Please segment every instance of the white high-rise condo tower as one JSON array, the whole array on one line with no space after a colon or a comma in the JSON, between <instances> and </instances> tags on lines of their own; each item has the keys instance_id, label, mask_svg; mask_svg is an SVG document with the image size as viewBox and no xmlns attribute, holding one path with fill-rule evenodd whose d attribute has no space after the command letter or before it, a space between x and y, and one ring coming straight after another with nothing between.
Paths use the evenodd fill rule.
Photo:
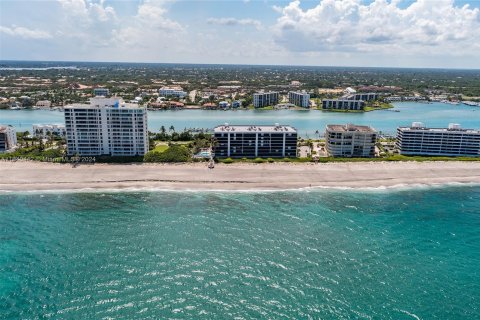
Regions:
<instances>
[{"instance_id":1,"label":"white high-rise condo tower","mask_svg":"<svg viewBox=\"0 0 480 320\"><path fill-rule=\"evenodd\" d=\"M115 98L96 97L90 99L90 104L74 104L65 107L65 120L67 147L67 155L91 156L98 155L123 156L129 156L144 155L148 150L149 142L147 124L147 112L145 108L136 104L131 104L125 103L119 98Z\"/></svg>"}]
</instances>

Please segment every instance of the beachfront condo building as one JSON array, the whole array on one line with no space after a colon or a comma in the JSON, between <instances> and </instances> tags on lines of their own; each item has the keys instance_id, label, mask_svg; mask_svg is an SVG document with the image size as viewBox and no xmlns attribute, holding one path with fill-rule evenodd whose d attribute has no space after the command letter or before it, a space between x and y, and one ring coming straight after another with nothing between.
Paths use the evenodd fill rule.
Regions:
<instances>
[{"instance_id":1,"label":"beachfront condo building","mask_svg":"<svg viewBox=\"0 0 480 320\"><path fill-rule=\"evenodd\" d=\"M365 104L366 103L362 100L358 100L338 99L323 99L322 102L322 109L327 110L331 109L338 110L364 110Z\"/></svg>"},{"instance_id":2,"label":"beachfront condo building","mask_svg":"<svg viewBox=\"0 0 480 320\"><path fill-rule=\"evenodd\" d=\"M278 103L279 99L279 93L277 92L260 92L258 93L254 93L253 96L253 105L256 109L257 108L276 105Z\"/></svg>"},{"instance_id":3,"label":"beachfront condo building","mask_svg":"<svg viewBox=\"0 0 480 320\"><path fill-rule=\"evenodd\" d=\"M110 93L108 88L94 88L93 91L94 95L97 96L101 96L105 97L109 96Z\"/></svg>"},{"instance_id":4,"label":"beachfront condo building","mask_svg":"<svg viewBox=\"0 0 480 320\"><path fill-rule=\"evenodd\" d=\"M345 125L327 125L325 134L326 140L326 149L329 156L336 157L375 157L375 145L377 137L377 131L371 127L351 124Z\"/></svg>"},{"instance_id":5,"label":"beachfront condo building","mask_svg":"<svg viewBox=\"0 0 480 320\"><path fill-rule=\"evenodd\" d=\"M75 104L66 106L64 109L66 132L67 150L68 155L91 156L103 155L118 156L129 156L144 155L148 150L149 142L147 124L147 112L145 108L135 104L129 104L118 98L95 97L90 99L90 104Z\"/></svg>"},{"instance_id":6,"label":"beachfront condo building","mask_svg":"<svg viewBox=\"0 0 480 320\"><path fill-rule=\"evenodd\" d=\"M468 129L462 129L460 125L456 124L449 124L448 128L427 128L422 122L415 122L409 127L399 127L397 130L397 137L396 146L400 154L405 155L440 156L480 156L480 130Z\"/></svg>"},{"instance_id":7,"label":"beachfront condo building","mask_svg":"<svg viewBox=\"0 0 480 320\"><path fill-rule=\"evenodd\" d=\"M163 97L175 97L182 98L186 97L187 93L180 87L163 87L159 89L159 95Z\"/></svg>"},{"instance_id":8,"label":"beachfront condo building","mask_svg":"<svg viewBox=\"0 0 480 320\"><path fill-rule=\"evenodd\" d=\"M34 124L33 127L32 134L34 137L47 138L50 136L53 136L64 137L66 133L65 125L61 124Z\"/></svg>"},{"instance_id":9,"label":"beachfront condo building","mask_svg":"<svg viewBox=\"0 0 480 320\"><path fill-rule=\"evenodd\" d=\"M17 140L16 131L14 127L9 125L0 125L0 153L6 152L11 150L15 148L17 144Z\"/></svg>"},{"instance_id":10,"label":"beachfront condo building","mask_svg":"<svg viewBox=\"0 0 480 320\"><path fill-rule=\"evenodd\" d=\"M214 127L214 136L216 140L215 155L220 158L225 158L229 157L234 158L272 158L297 157L297 130L290 126L276 124L272 126L264 125L225 125Z\"/></svg>"},{"instance_id":11,"label":"beachfront condo building","mask_svg":"<svg viewBox=\"0 0 480 320\"><path fill-rule=\"evenodd\" d=\"M288 95L289 104L290 103L300 107L307 108L310 106L310 94L309 94L305 92L296 92L290 91Z\"/></svg>"}]
</instances>

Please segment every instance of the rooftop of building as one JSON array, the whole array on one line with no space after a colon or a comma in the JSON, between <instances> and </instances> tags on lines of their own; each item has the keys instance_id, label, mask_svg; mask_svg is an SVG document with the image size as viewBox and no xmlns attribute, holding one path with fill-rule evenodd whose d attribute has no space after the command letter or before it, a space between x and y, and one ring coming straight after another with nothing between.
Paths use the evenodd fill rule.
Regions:
<instances>
[{"instance_id":1,"label":"rooftop of building","mask_svg":"<svg viewBox=\"0 0 480 320\"><path fill-rule=\"evenodd\" d=\"M182 87L178 86L164 86L159 89L160 90L173 90L182 91L183 89Z\"/></svg>"},{"instance_id":2,"label":"rooftop of building","mask_svg":"<svg viewBox=\"0 0 480 320\"><path fill-rule=\"evenodd\" d=\"M300 91L289 91L289 93L297 94L302 95L309 95L309 93L304 90Z\"/></svg>"},{"instance_id":3,"label":"rooftop of building","mask_svg":"<svg viewBox=\"0 0 480 320\"><path fill-rule=\"evenodd\" d=\"M214 128L214 133L233 132L252 132L273 133L282 132L295 133L298 131L294 127L287 125L282 125L278 124L272 125L235 125L223 124L225 125L218 126Z\"/></svg>"},{"instance_id":4,"label":"rooftop of building","mask_svg":"<svg viewBox=\"0 0 480 320\"><path fill-rule=\"evenodd\" d=\"M343 132L357 132L372 133L376 133L376 131L373 127L361 125L348 124L344 125L331 124L326 126L326 127L328 131Z\"/></svg>"},{"instance_id":5,"label":"rooftop of building","mask_svg":"<svg viewBox=\"0 0 480 320\"><path fill-rule=\"evenodd\" d=\"M0 133L4 133L8 130L6 129L13 129L13 126L7 125L1 125L0 123Z\"/></svg>"},{"instance_id":6,"label":"rooftop of building","mask_svg":"<svg viewBox=\"0 0 480 320\"><path fill-rule=\"evenodd\" d=\"M360 102L364 102L364 100L351 100L346 97L339 97L341 98L325 99L321 100L324 101L340 101L356 103Z\"/></svg>"},{"instance_id":7,"label":"rooftop of building","mask_svg":"<svg viewBox=\"0 0 480 320\"><path fill-rule=\"evenodd\" d=\"M90 98L90 103L76 103L65 106L65 109L78 108L83 108L87 109L92 108L101 108L105 107L110 108L133 109L142 109L145 108L136 103L125 103L122 98L114 97L108 98L101 96Z\"/></svg>"},{"instance_id":8,"label":"rooftop of building","mask_svg":"<svg viewBox=\"0 0 480 320\"><path fill-rule=\"evenodd\" d=\"M34 124L31 126L36 127L53 127L64 128L65 126L64 124L54 123L52 124Z\"/></svg>"},{"instance_id":9,"label":"rooftop of building","mask_svg":"<svg viewBox=\"0 0 480 320\"><path fill-rule=\"evenodd\" d=\"M407 127L398 127L403 131L421 131L436 132L441 133L454 132L471 133L480 134L480 130L476 129L467 129L461 128L460 124L456 124L452 123L446 128L430 128L426 127L423 123L419 122L414 122L411 126Z\"/></svg>"},{"instance_id":10,"label":"rooftop of building","mask_svg":"<svg viewBox=\"0 0 480 320\"><path fill-rule=\"evenodd\" d=\"M254 95L267 94L278 94L278 92L276 91L270 91L264 92L266 91L262 91L254 93Z\"/></svg>"}]
</instances>

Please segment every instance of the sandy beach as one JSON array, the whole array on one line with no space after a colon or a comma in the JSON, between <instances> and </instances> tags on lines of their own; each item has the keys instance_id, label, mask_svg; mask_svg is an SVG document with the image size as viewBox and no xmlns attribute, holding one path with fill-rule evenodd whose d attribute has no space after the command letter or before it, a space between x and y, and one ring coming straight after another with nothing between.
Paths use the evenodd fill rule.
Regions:
<instances>
[{"instance_id":1,"label":"sandy beach","mask_svg":"<svg viewBox=\"0 0 480 320\"><path fill-rule=\"evenodd\" d=\"M376 162L312 164L308 163L238 164L217 164L214 169L208 169L205 163L181 164L82 164L75 167L68 164L60 164L33 162L0 162L0 171L2 175L0 182L0 191L74 190L87 189L156 189L179 190L273 190L326 187L373 188L412 185L434 185L454 183L480 183L480 162Z\"/></svg>"}]
</instances>

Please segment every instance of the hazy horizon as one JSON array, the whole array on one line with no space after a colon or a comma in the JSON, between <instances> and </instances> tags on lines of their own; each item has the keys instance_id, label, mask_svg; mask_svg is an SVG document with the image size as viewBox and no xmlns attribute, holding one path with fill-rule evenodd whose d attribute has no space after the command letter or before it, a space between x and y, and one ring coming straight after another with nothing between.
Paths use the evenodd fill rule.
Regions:
<instances>
[{"instance_id":1,"label":"hazy horizon","mask_svg":"<svg viewBox=\"0 0 480 320\"><path fill-rule=\"evenodd\" d=\"M102 0L80 0L20 1L6 0L0 2L0 60L41 61L65 61L141 63L214 64L366 67L407 68L480 69L478 54L480 47L480 0L345 0L287 1L281 0L257 1L243 0L225 1L139 0L124 1Z\"/></svg>"},{"instance_id":2,"label":"hazy horizon","mask_svg":"<svg viewBox=\"0 0 480 320\"><path fill-rule=\"evenodd\" d=\"M294 67L303 68L301 67L310 68L341 68L364 69L396 69L441 70L447 70L476 71L480 71L480 68L460 68L438 67L403 67L381 66L367 66L345 65L300 65L278 64L255 64L233 63L209 63L187 62L153 62L148 61L144 62L134 61L91 61L83 60L85 61L77 60L24 60L0 59L0 64L9 63L64 63L97 64L136 64L140 65L144 64L161 65L189 65L212 66L233 66L256 67ZM10 69L14 67L6 67ZM5 67L0 67L0 69Z\"/></svg>"}]
</instances>

